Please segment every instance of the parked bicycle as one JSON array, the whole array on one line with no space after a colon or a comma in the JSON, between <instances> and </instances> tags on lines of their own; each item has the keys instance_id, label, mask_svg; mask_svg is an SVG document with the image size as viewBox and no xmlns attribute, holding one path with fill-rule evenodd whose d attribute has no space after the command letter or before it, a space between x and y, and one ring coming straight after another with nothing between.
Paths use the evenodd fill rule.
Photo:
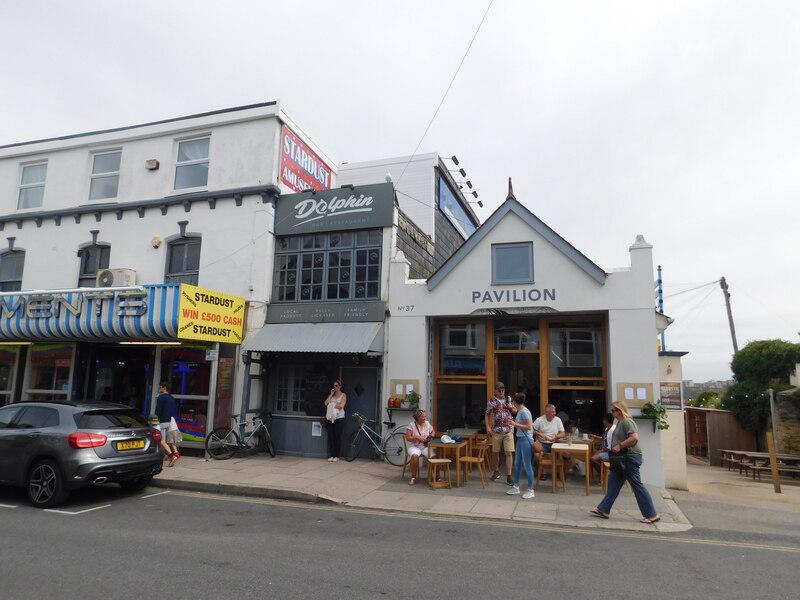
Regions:
<instances>
[{"instance_id":1,"label":"parked bicycle","mask_svg":"<svg viewBox=\"0 0 800 600\"><path fill-rule=\"evenodd\" d=\"M376 423L357 413L353 413L353 417L359 427L350 437L345 449L345 459L349 462L355 459L359 454L366 439L372 445L376 453L384 458L391 464L397 466L403 466L405 459L405 430L402 426L391 430L396 424L392 422L382 422L387 428L387 434L383 437L366 423Z\"/></svg>"},{"instance_id":2,"label":"parked bicycle","mask_svg":"<svg viewBox=\"0 0 800 600\"><path fill-rule=\"evenodd\" d=\"M267 451L274 458L276 453L271 434L265 423L265 417L271 417L271 413L263 413L253 417L250 423L255 427L246 435L244 430L248 421L240 422L236 414L231 417L235 428L223 426L213 429L206 438L205 447L208 455L217 460L222 460L230 458L235 454L247 455L259 452Z\"/></svg>"}]
</instances>

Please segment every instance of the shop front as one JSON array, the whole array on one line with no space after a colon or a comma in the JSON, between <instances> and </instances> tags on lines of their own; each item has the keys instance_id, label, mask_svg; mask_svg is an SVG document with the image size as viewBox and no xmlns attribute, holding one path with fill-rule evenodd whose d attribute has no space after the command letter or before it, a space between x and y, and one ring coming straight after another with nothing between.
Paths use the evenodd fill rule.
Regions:
<instances>
[{"instance_id":1,"label":"shop front","mask_svg":"<svg viewBox=\"0 0 800 600\"><path fill-rule=\"evenodd\" d=\"M151 413L160 381L167 381L180 406L179 424L186 442L202 442L215 412L229 415L232 402L235 359L242 335L245 299L184 284L168 284L125 288L90 288L2 293L0 299L0 399L3 403L24 400L101 400L126 404L145 414Z\"/></svg>"},{"instance_id":2,"label":"shop front","mask_svg":"<svg viewBox=\"0 0 800 600\"><path fill-rule=\"evenodd\" d=\"M387 321L388 380L420 380L424 406L430 410L437 430L482 428L487 398L492 396L496 380L504 382L507 395L524 392L533 415L543 414L545 405L552 402L566 426L587 433L602 433L602 418L614 400L625 400L636 416L642 403L658 400L658 335L667 323L654 309L652 246L639 235L630 247L630 266L605 272L524 207L511 195L424 285L401 276L403 269L393 267L390 278L391 316ZM659 436L649 428L639 428L646 459L642 479L663 486L664 472Z\"/></svg>"}]
</instances>

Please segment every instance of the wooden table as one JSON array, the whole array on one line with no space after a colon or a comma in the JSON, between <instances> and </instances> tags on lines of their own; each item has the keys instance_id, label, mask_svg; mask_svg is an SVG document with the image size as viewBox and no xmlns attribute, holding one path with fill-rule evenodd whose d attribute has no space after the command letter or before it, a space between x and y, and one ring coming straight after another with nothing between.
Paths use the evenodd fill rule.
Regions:
<instances>
[{"instance_id":1,"label":"wooden table","mask_svg":"<svg viewBox=\"0 0 800 600\"><path fill-rule=\"evenodd\" d=\"M738 466L740 474L744 471L746 476L751 469L753 472L753 479L760 478L760 471L770 470L770 454L767 452L749 451L729 450L725 449L720 451L723 463L727 462L729 471L732 466ZM800 455L777 453L775 456L778 463L777 467L779 472L791 473L793 476L800 472Z\"/></svg>"},{"instance_id":2,"label":"wooden table","mask_svg":"<svg viewBox=\"0 0 800 600\"><path fill-rule=\"evenodd\" d=\"M560 459L562 454L567 454L580 460L585 462L586 467L585 471L586 495L590 495L591 473L591 464L590 460L593 449L593 443L590 441L581 441L564 442L554 443L551 448L552 451L555 455L555 460Z\"/></svg>"},{"instance_id":3,"label":"wooden table","mask_svg":"<svg viewBox=\"0 0 800 600\"><path fill-rule=\"evenodd\" d=\"M428 443L428 448L434 450L436 457L443 458L450 458L456 469L456 487L460 487L460 479L461 472L458 463L458 459L463 456L467 456L467 450L469 445L467 441L463 441L459 443L447 443L441 442L441 438L437 438ZM452 453L452 457L447 455Z\"/></svg>"}]
</instances>

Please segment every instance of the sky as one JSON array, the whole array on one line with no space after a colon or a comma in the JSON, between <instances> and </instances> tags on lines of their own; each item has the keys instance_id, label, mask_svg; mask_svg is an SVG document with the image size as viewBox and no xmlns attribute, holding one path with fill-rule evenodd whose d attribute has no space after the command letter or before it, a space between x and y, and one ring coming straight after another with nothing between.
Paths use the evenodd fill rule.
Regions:
<instances>
[{"instance_id":1,"label":"sky","mask_svg":"<svg viewBox=\"0 0 800 600\"><path fill-rule=\"evenodd\" d=\"M4 57L0 101L0 145L118 127L275 100L340 163L432 152L457 156L484 205L473 207L483 221L504 201L511 176L516 199L605 271L630 266L629 247L640 233L654 248L654 262L663 268L664 312L675 320L665 333L666 350L684 351L683 378L698 382L729 378L732 343L720 278L726 277L739 349L754 340L781 339L800 344L800 254L798 250L800 167L800 3L793 1L600 1L478 0L330 1L158 0L116 1L0 0L0 48Z\"/></svg>"}]
</instances>

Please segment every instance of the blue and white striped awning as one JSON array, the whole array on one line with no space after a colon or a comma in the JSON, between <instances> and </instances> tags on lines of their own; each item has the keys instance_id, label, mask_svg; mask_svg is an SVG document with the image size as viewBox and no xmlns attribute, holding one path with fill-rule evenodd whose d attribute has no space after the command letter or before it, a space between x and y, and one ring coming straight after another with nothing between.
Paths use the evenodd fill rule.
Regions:
<instances>
[{"instance_id":1,"label":"blue and white striped awning","mask_svg":"<svg viewBox=\"0 0 800 600\"><path fill-rule=\"evenodd\" d=\"M178 339L180 284L164 284L117 288L88 288L76 290L41 290L22 292L0 293L0 342L57 340L66 341L166 341Z\"/></svg>"}]
</instances>

